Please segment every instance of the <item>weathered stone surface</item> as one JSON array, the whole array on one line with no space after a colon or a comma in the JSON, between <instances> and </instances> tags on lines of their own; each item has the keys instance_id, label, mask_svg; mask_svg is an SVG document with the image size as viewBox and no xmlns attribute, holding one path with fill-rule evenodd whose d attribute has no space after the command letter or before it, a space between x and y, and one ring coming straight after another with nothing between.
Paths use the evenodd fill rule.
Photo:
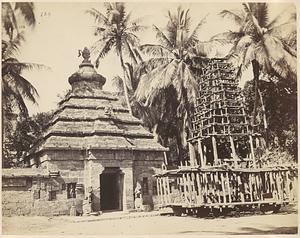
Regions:
<instances>
[{"instance_id":1,"label":"weathered stone surface","mask_svg":"<svg viewBox=\"0 0 300 238\"><path fill-rule=\"evenodd\" d=\"M97 74L90 62L85 58L78 71L69 78L72 86L72 90L69 96L61 102L55 115L43 137L33 148L31 152L30 165L37 166L47 172L52 172L51 178L39 177L34 174L29 175L30 180L24 184L20 181L18 187L18 178L9 177L12 181L7 180L6 185L12 184L15 186L7 186L3 191L3 215L10 215L22 214L29 215L46 215L69 214L71 206L77 204L80 214L83 199L94 198L90 202L93 211L101 211L101 187L106 178L102 175L103 182L101 186L101 175L105 170L114 169L113 175L117 185L118 193L116 200L120 210L134 209L134 187L137 181L141 182L146 177L148 181L148 190L144 197L144 202L148 207L153 208L154 199L153 188L155 182L152 176L156 171L160 169L164 158L163 152L167 150L154 140L153 135L144 128L141 121L130 114L128 109L123 107L120 95L102 91L103 77ZM73 184L83 184L82 191L78 197L79 201L67 197L74 197Z\"/></svg>"}]
</instances>

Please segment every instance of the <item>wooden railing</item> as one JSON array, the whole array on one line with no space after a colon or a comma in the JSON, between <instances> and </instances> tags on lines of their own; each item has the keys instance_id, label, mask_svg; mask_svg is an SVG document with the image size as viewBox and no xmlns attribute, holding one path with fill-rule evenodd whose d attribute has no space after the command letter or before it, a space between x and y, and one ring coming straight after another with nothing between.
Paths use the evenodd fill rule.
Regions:
<instances>
[{"instance_id":1,"label":"wooden railing","mask_svg":"<svg viewBox=\"0 0 300 238\"><path fill-rule=\"evenodd\" d=\"M297 174L295 168L279 167L274 167L255 169L238 169L232 170L213 167L198 169L185 167L175 171L166 171L160 175L157 175L157 185L161 206L178 205L185 207L199 207L205 205L227 205L259 203L279 203L279 204L291 202L296 199Z\"/></svg>"}]
</instances>

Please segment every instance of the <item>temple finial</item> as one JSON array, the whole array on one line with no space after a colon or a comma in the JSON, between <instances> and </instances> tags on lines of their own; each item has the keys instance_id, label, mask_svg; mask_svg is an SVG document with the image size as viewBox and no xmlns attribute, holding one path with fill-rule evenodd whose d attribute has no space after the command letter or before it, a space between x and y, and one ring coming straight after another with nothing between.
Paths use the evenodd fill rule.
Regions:
<instances>
[{"instance_id":1,"label":"temple finial","mask_svg":"<svg viewBox=\"0 0 300 238\"><path fill-rule=\"evenodd\" d=\"M90 58L89 60L90 56L90 52L88 48L87 47L83 47L85 48L81 51L82 50L79 50L79 54L78 57L82 56L84 60L83 59L83 63L90 63Z\"/></svg>"}]
</instances>

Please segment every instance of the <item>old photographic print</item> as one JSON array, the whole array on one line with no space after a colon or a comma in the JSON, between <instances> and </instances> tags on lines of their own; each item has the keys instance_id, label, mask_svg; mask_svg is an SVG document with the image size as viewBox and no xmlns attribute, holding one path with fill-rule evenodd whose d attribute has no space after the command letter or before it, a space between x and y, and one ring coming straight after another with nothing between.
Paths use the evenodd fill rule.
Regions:
<instances>
[{"instance_id":1,"label":"old photographic print","mask_svg":"<svg viewBox=\"0 0 300 238\"><path fill-rule=\"evenodd\" d=\"M298 185L297 82L297 11L295 2L165 2L16 2L1 2L2 43L2 235L143 235L147 236L158 235L230 236L237 235L298 235Z\"/></svg>"}]
</instances>

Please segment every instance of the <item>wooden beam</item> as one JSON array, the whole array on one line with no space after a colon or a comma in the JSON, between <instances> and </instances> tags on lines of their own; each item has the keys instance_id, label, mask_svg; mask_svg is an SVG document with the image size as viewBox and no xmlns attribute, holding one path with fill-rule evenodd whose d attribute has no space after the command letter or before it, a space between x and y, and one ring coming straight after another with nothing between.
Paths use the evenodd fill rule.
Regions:
<instances>
[{"instance_id":1,"label":"wooden beam","mask_svg":"<svg viewBox=\"0 0 300 238\"><path fill-rule=\"evenodd\" d=\"M290 171L287 171L286 174L286 193L289 200L291 199L290 183L289 174L290 176Z\"/></svg>"},{"instance_id":2,"label":"wooden beam","mask_svg":"<svg viewBox=\"0 0 300 238\"><path fill-rule=\"evenodd\" d=\"M221 182L223 197L223 203L227 203L226 194L225 190L224 179L223 172L219 173L221 174Z\"/></svg>"},{"instance_id":3,"label":"wooden beam","mask_svg":"<svg viewBox=\"0 0 300 238\"><path fill-rule=\"evenodd\" d=\"M218 170L215 174L215 180L217 184L216 185L217 191L218 200L219 204L221 200L219 185L219 173Z\"/></svg>"},{"instance_id":4,"label":"wooden beam","mask_svg":"<svg viewBox=\"0 0 300 238\"><path fill-rule=\"evenodd\" d=\"M195 149L192 143L190 142L188 142L189 153L190 161L191 166L196 166L197 164Z\"/></svg>"},{"instance_id":5,"label":"wooden beam","mask_svg":"<svg viewBox=\"0 0 300 238\"><path fill-rule=\"evenodd\" d=\"M253 201L253 194L252 179L252 175L250 172L248 177L249 179L249 185L250 199L252 203Z\"/></svg>"},{"instance_id":6,"label":"wooden beam","mask_svg":"<svg viewBox=\"0 0 300 238\"><path fill-rule=\"evenodd\" d=\"M193 199L195 199L196 201L193 202L197 202L197 197L197 193L195 184L196 184L195 174L193 171L190 175L191 177L191 181L192 193Z\"/></svg>"},{"instance_id":7,"label":"wooden beam","mask_svg":"<svg viewBox=\"0 0 300 238\"><path fill-rule=\"evenodd\" d=\"M162 178L159 178L159 183L161 198L161 199L163 205L165 203L164 198L164 193L162 185Z\"/></svg>"},{"instance_id":8,"label":"wooden beam","mask_svg":"<svg viewBox=\"0 0 300 238\"><path fill-rule=\"evenodd\" d=\"M264 174L265 178L265 182L266 190L267 193L270 193L271 189L270 186L270 182L268 174L268 172L265 172Z\"/></svg>"},{"instance_id":9,"label":"wooden beam","mask_svg":"<svg viewBox=\"0 0 300 238\"><path fill-rule=\"evenodd\" d=\"M229 203L231 203L232 199L231 198L231 194L230 181L229 174L230 173L226 172L226 180L227 186L229 197Z\"/></svg>"},{"instance_id":10,"label":"wooden beam","mask_svg":"<svg viewBox=\"0 0 300 238\"><path fill-rule=\"evenodd\" d=\"M273 199L274 199L278 200L276 188L274 184L273 173L274 172L269 172L270 182L270 192L272 193Z\"/></svg>"},{"instance_id":11,"label":"wooden beam","mask_svg":"<svg viewBox=\"0 0 300 238\"><path fill-rule=\"evenodd\" d=\"M184 197L185 199L184 203L187 203L188 201L187 189L187 185L185 177L185 176L184 172L182 175L182 179L184 187Z\"/></svg>"},{"instance_id":12,"label":"wooden beam","mask_svg":"<svg viewBox=\"0 0 300 238\"><path fill-rule=\"evenodd\" d=\"M263 201L263 187L261 175L263 174L259 173L257 174L256 175L256 182L258 186L258 190L259 188L258 192L259 192L258 196L259 196L261 201Z\"/></svg>"},{"instance_id":13,"label":"wooden beam","mask_svg":"<svg viewBox=\"0 0 300 238\"><path fill-rule=\"evenodd\" d=\"M192 202L192 189L191 182L190 173L186 173L187 184L189 197L189 203L191 206Z\"/></svg>"},{"instance_id":14,"label":"wooden beam","mask_svg":"<svg viewBox=\"0 0 300 238\"><path fill-rule=\"evenodd\" d=\"M182 189L182 178L178 177L180 178L177 178L176 180L178 187L180 199L180 202L182 202L182 196L183 198Z\"/></svg>"},{"instance_id":15,"label":"wooden beam","mask_svg":"<svg viewBox=\"0 0 300 238\"><path fill-rule=\"evenodd\" d=\"M213 151L214 161L214 165L218 165L219 163L218 164L219 159L218 158L217 145L215 136L212 136L212 141Z\"/></svg>"},{"instance_id":16,"label":"wooden beam","mask_svg":"<svg viewBox=\"0 0 300 238\"><path fill-rule=\"evenodd\" d=\"M232 153L232 155L234 162L235 167L237 167L238 164L237 163L238 156L237 156L235 148L234 141L232 136L229 136L230 140L231 147Z\"/></svg>"},{"instance_id":17,"label":"wooden beam","mask_svg":"<svg viewBox=\"0 0 300 238\"><path fill-rule=\"evenodd\" d=\"M167 192L168 203L171 203L171 194L169 182L169 177L166 177Z\"/></svg>"},{"instance_id":18,"label":"wooden beam","mask_svg":"<svg viewBox=\"0 0 300 238\"><path fill-rule=\"evenodd\" d=\"M159 182L160 178L157 177L156 179L157 193L160 203L161 205L163 203L162 200L160 189L160 186Z\"/></svg>"},{"instance_id":19,"label":"wooden beam","mask_svg":"<svg viewBox=\"0 0 300 238\"><path fill-rule=\"evenodd\" d=\"M203 179L204 177L203 182L204 180L204 186L206 198L208 198L208 185L207 172L204 172L204 176ZM208 199L207 200L208 202Z\"/></svg>"},{"instance_id":20,"label":"wooden beam","mask_svg":"<svg viewBox=\"0 0 300 238\"><path fill-rule=\"evenodd\" d=\"M207 163L207 149L205 144L203 144L203 156L204 162L203 163L206 167Z\"/></svg>"},{"instance_id":21,"label":"wooden beam","mask_svg":"<svg viewBox=\"0 0 300 238\"><path fill-rule=\"evenodd\" d=\"M281 183L280 179L281 181L280 172L278 171L275 172L275 177L278 190L278 196L280 201L282 201L283 197L282 194L283 196L282 192Z\"/></svg>"},{"instance_id":22,"label":"wooden beam","mask_svg":"<svg viewBox=\"0 0 300 238\"><path fill-rule=\"evenodd\" d=\"M201 140L199 137L198 142L198 150L200 157L200 165L201 167L205 167L207 165L204 163L204 159Z\"/></svg>"},{"instance_id":23,"label":"wooden beam","mask_svg":"<svg viewBox=\"0 0 300 238\"><path fill-rule=\"evenodd\" d=\"M215 187L214 176L214 172L212 172L210 173L211 183L211 192L214 199L215 196Z\"/></svg>"},{"instance_id":24,"label":"wooden beam","mask_svg":"<svg viewBox=\"0 0 300 238\"><path fill-rule=\"evenodd\" d=\"M197 189L198 187L197 192L198 193L197 196L198 194L197 199L198 197L197 201L198 205L202 204L203 202L202 186L201 185L199 172L196 172L196 175Z\"/></svg>"},{"instance_id":25,"label":"wooden beam","mask_svg":"<svg viewBox=\"0 0 300 238\"><path fill-rule=\"evenodd\" d=\"M241 198L241 202L245 202L245 195L242 190L241 188L240 190L241 185L243 189L244 188L244 184L243 186L241 179L241 174L238 174L237 176L238 182L238 186L240 191L239 191Z\"/></svg>"},{"instance_id":26,"label":"wooden beam","mask_svg":"<svg viewBox=\"0 0 300 238\"><path fill-rule=\"evenodd\" d=\"M168 197L167 190L166 181L166 177L163 177L163 182L164 196L165 203L168 204Z\"/></svg>"},{"instance_id":27,"label":"wooden beam","mask_svg":"<svg viewBox=\"0 0 300 238\"><path fill-rule=\"evenodd\" d=\"M168 161L166 152L162 153L164 154L164 161L165 165L168 165Z\"/></svg>"},{"instance_id":28,"label":"wooden beam","mask_svg":"<svg viewBox=\"0 0 300 238\"><path fill-rule=\"evenodd\" d=\"M259 186L258 188L259 184L257 182L256 178L256 174L252 174L252 178L254 185L254 194L256 194L256 196L255 200L258 199L259 199L259 194L257 193L259 193L258 189L259 191Z\"/></svg>"},{"instance_id":29,"label":"wooden beam","mask_svg":"<svg viewBox=\"0 0 300 238\"><path fill-rule=\"evenodd\" d=\"M249 135L249 140L251 152L251 155L253 163L253 167L256 168L257 166L256 167L256 162L254 153L253 140L252 135Z\"/></svg>"}]
</instances>

